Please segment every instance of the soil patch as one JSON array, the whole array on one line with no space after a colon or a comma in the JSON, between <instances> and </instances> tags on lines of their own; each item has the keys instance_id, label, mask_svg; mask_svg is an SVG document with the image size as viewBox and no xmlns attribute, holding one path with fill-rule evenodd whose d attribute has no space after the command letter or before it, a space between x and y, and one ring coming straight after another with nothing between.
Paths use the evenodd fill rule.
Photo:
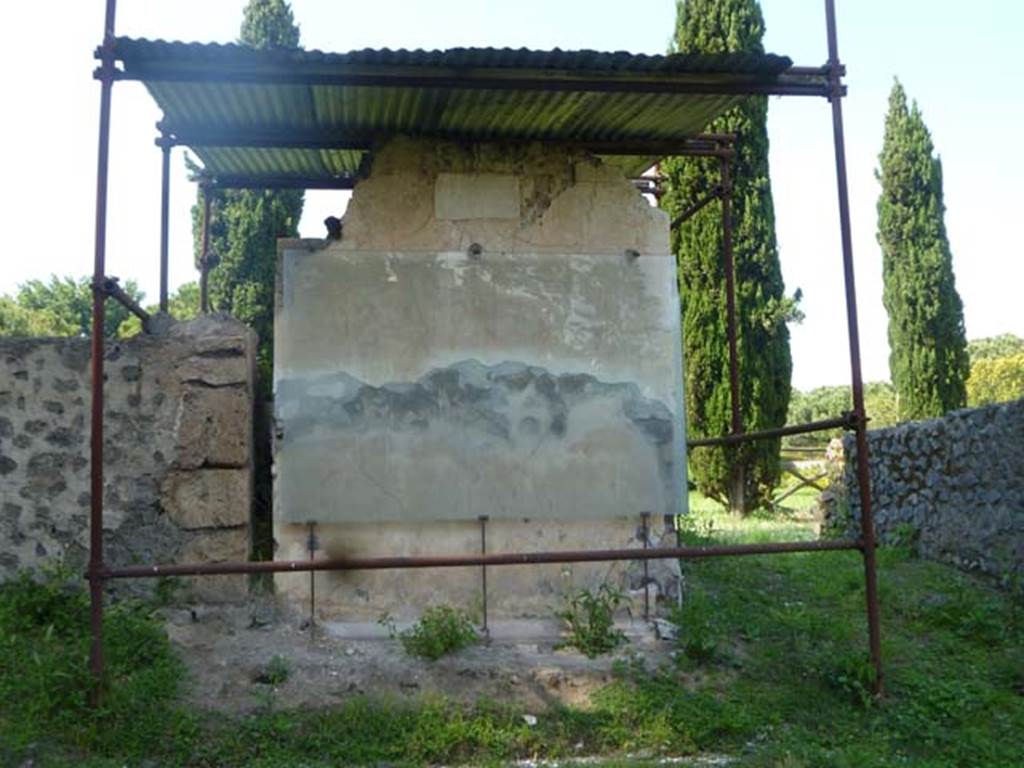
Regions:
<instances>
[{"instance_id":1,"label":"soil patch","mask_svg":"<svg viewBox=\"0 0 1024 768\"><path fill-rule=\"evenodd\" d=\"M557 648L558 638L549 631L530 632L520 623L511 631L494 630L491 640L434 661L408 656L397 640L359 630L359 625L308 625L298 620L285 619L243 606L216 606L164 610L166 631L191 674L184 698L189 705L231 713L243 713L265 707L270 694L276 708L324 708L358 696L393 699L441 696L466 704L487 700L520 705L527 710L541 712L554 705L588 708L592 693L612 680L614 663L624 661L654 667L669 660L674 645L658 639L642 621L624 626L630 641L613 654L591 659L572 649ZM257 682L276 656L275 667L286 669L286 679L273 685Z\"/></svg>"}]
</instances>

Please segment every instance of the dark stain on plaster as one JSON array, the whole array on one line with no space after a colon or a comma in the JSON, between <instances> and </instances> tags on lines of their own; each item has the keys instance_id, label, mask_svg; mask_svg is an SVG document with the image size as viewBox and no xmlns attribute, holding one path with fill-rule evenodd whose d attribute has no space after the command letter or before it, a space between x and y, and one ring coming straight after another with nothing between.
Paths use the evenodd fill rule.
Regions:
<instances>
[{"instance_id":1,"label":"dark stain on plaster","mask_svg":"<svg viewBox=\"0 0 1024 768\"><path fill-rule=\"evenodd\" d=\"M463 431L469 439L513 444L518 440L537 446L545 440L563 440L572 427L573 408L598 397L618 401L623 422L637 430L656 450L661 478L673 498L674 416L663 402L643 397L637 384L626 382L605 382L589 374L577 373L555 374L541 367L512 361L490 366L471 359L428 372L415 381L372 386L342 372L301 379L285 379L277 382L277 429L282 446L307 436L343 431L369 432L374 431L406 432L425 431L436 421Z\"/></svg>"}]
</instances>

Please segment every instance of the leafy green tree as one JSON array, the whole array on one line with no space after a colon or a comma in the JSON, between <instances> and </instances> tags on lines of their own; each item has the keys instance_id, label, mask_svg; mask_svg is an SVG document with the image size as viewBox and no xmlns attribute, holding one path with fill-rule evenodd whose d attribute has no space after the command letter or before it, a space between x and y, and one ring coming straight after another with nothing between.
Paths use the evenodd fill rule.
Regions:
<instances>
[{"instance_id":1,"label":"leafy green tree","mask_svg":"<svg viewBox=\"0 0 1024 768\"><path fill-rule=\"evenodd\" d=\"M794 389L791 397L787 421L791 423L803 423L833 418L853 409L851 390L848 385L818 387L805 392ZM871 429L877 429L898 424L895 388L885 380L864 383L865 407ZM787 439L787 444L804 446L819 445L831 438L840 436L842 429L827 432L793 436Z\"/></svg>"},{"instance_id":2,"label":"leafy green tree","mask_svg":"<svg viewBox=\"0 0 1024 768\"><path fill-rule=\"evenodd\" d=\"M180 285L176 292L168 296L168 311L177 321L186 321L195 318L199 312L199 288L197 282L191 282ZM118 337L129 337L142 332L141 321L132 314L118 329ZM149 313L154 314L159 311L159 305L151 305L145 308Z\"/></svg>"},{"instance_id":3,"label":"leafy green tree","mask_svg":"<svg viewBox=\"0 0 1024 768\"><path fill-rule=\"evenodd\" d=\"M967 345L968 354L972 365L979 361L1005 357L1024 353L1024 339L1013 334L1007 333L996 336L970 340Z\"/></svg>"},{"instance_id":4,"label":"leafy green tree","mask_svg":"<svg viewBox=\"0 0 1024 768\"><path fill-rule=\"evenodd\" d=\"M898 394L899 415L903 420L935 417L965 405L969 364L961 300L955 286L951 252L945 230L941 164L916 102L909 108L905 92L897 80L891 90L882 151L876 176L882 187L878 203L878 238L883 254L884 302L889 318L890 374Z\"/></svg>"},{"instance_id":5,"label":"leafy green tree","mask_svg":"<svg viewBox=\"0 0 1024 768\"><path fill-rule=\"evenodd\" d=\"M213 309L227 312L252 327L260 337L259 370L264 388L268 387L272 372L274 296L277 238L297 236L303 205L303 191L238 190L219 193L211 200L210 250L218 264L211 272L209 290ZM285 47L299 47L299 31L288 3L283 0L249 0L244 12L239 43L258 48ZM201 255L202 231L202 191L197 205L193 207L193 228L197 266Z\"/></svg>"},{"instance_id":6,"label":"leafy green tree","mask_svg":"<svg viewBox=\"0 0 1024 768\"><path fill-rule=\"evenodd\" d=\"M795 301L786 297L776 244L773 202L768 170L767 97L750 97L708 126L708 131L736 133L736 154L731 164L739 360L743 425L748 432L784 425L790 397L791 363L787 320L795 319ZM695 437L726 435L731 429L726 305L720 208L711 204L683 225L674 238L682 303L687 406L690 434ZM779 440L767 440L729 448L701 448L690 453L690 469L700 492L744 513L770 502L771 490L779 483ZM682 0L678 3L674 50L688 53L763 52L764 21L757 0ZM669 211L676 212L718 184L720 176L716 158L671 158L661 166L669 178L669 191L664 199Z\"/></svg>"},{"instance_id":7,"label":"leafy green tree","mask_svg":"<svg viewBox=\"0 0 1024 768\"><path fill-rule=\"evenodd\" d=\"M3 295L0 299L0 336L23 336L27 337L68 336L77 335L78 329L70 324L63 321L55 315L52 311L28 309L19 305L16 299Z\"/></svg>"},{"instance_id":8,"label":"leafy green tree","mask_svg":"<svg viewBox=\"0 0 1024 768\"><path fill-rule=\"evenodd\" d=\"M1024 350L1016 353L999 357L982 358L972 364L969 378L967 382L967 393L968 403L971 407L1024 398Z\"/></svg>"},{"instance_id":9,"label":"leafy green tree","mask_svg":"<svg viewBox=\"0 0 1024 768\"><path fill-rule=\"evenodd\" d=\"M85 336L91 333L93 295L90 277L77 279L67 276L60 278L53 274L48 282L36 279L22 284L13 303L20 311L14 309L10 299L5 302L4 319L0 321L0 327L6 327L8 323L34 335ZM105 309L104 332L107 337L115 337L121 324L132 315L124 306L114 300L107 300ZM134 281L130 280L121 286L126 293L138 303L145 298Z\"/></svg>"}]
</instances>

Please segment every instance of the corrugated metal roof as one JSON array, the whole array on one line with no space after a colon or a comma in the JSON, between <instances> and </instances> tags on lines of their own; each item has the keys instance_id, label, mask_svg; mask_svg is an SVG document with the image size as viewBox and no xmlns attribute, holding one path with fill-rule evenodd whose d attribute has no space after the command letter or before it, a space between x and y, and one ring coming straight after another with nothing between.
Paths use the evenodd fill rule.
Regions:
<instances>
[{"instance_id":1,"label":"corrugated metal roof","mask_svg":"<svg viewBox=\"0 0 1024 768\"><path fill-rule=\"evenodd\" d=\"M143 81L165 114L164 128L193 148L212 176L328 179L358 171L368 145L397 134L466 140L547 141L602 148L602 155L616 155L616 147L647 142L674 142L699 133L709 122L743 96L714 91L723 84L770 82L791 66L790 59L769 54L712 54L636 55L620 52L471 48L443 50L364 50L338 54L294 49L254 49L239 45L204 44L117 38L114 52L122 67L121 78ZM617 162L632 173L651 161L635 157ZM699 92L672 92L673 84L700 82Z\"/></svg>"},{"instance_id":2,"label":"corrugated metal roof","mask_svg":"<svg viewBox=\"0 0 1024 768\"><path fill-rule=\"evenodd\" d=\"M339 53L280 47L257 49L245 45L154 40L120 37L115 42L116 55L126 68L166 63L206 66L212 65L313 67L320 66L331 68L361 66L472 69L556 70L580 72L623 72L653 74L678 74L721 73L735 75L762 75L779 74L793 64L789 58L772 54L736 53L708 54L697 53L654 55L586 50L535 50L523 48L454 48L441 50L369 49Z\"/></svg>"}]
</instances>

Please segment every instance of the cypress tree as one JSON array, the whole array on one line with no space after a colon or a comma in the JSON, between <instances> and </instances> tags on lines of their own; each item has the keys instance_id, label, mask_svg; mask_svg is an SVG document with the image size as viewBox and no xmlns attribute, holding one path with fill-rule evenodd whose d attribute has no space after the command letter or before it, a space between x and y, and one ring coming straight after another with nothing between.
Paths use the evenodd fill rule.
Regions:
<instances>
[{"instance_id":1,"label":"cypress tree","mask_svg":"<svg viewBox=\"0 0 1024 768\"><path fill-rule=\"evenodd\" d=\"M258 369L261 387L268 391L272 373L274 297L277 238L297 236L304 198L302 190L233 190L215 194L211 206L210 250L218 265L209 274L209 293L212 306L218 310L228 312L254 329L259 337ZM249 0L244 12L239 43L258 48L282 47L294 48L299 46L300 32L288 3L283 0ZM201 254L202 228L202 192L198 203L193 208L193 230L197 265Z\"/></svg>"},{"instance_id":2,"label":"cypress tree","mask_svg":"<svg viewBox=\"0 0 1024 768\"><path fill-rule=\"evenodd\" d=\"M776 243L773 202L768 172L767 97L750 97L706 127L708 131L736 133L736 154L731 163L738 344L741 412L747 432L784 425L790 398L791 361L786 321L796 314L795 299L786 299ZM687 412L691 437L722 436L731 431L728 347L720 206L713 203L680 227L673 240L682 302ZM768 440L727 448L699 448L690 453L688 466L700 492L743 514L768 503L779 478L779 440ZM678 3L674 50L686 53L763 52L764 21L757 0L682 0ZM673 214L720 183L717 158L671 158L661 166L669 178L669 190L664 200Z\"/></svg>"},{"instance_id":3,"label":"cypress tree","mask_svg":"<svg viewBox=\"0 0 1024 768\"><path fill-rule=\"evenodd\" d=\"M916 103L909 107L903 87L896 80L890 93L883 145L876 176L882 187L878 203L878 238L883 254L884 304L888 313L889 360L891 377L897 392L899 417L903 420L936 417L966 404L966 382L970 370L961 300L955 286L951 253L945 229L941 163Z\"/></svg>"}]
</instances>

